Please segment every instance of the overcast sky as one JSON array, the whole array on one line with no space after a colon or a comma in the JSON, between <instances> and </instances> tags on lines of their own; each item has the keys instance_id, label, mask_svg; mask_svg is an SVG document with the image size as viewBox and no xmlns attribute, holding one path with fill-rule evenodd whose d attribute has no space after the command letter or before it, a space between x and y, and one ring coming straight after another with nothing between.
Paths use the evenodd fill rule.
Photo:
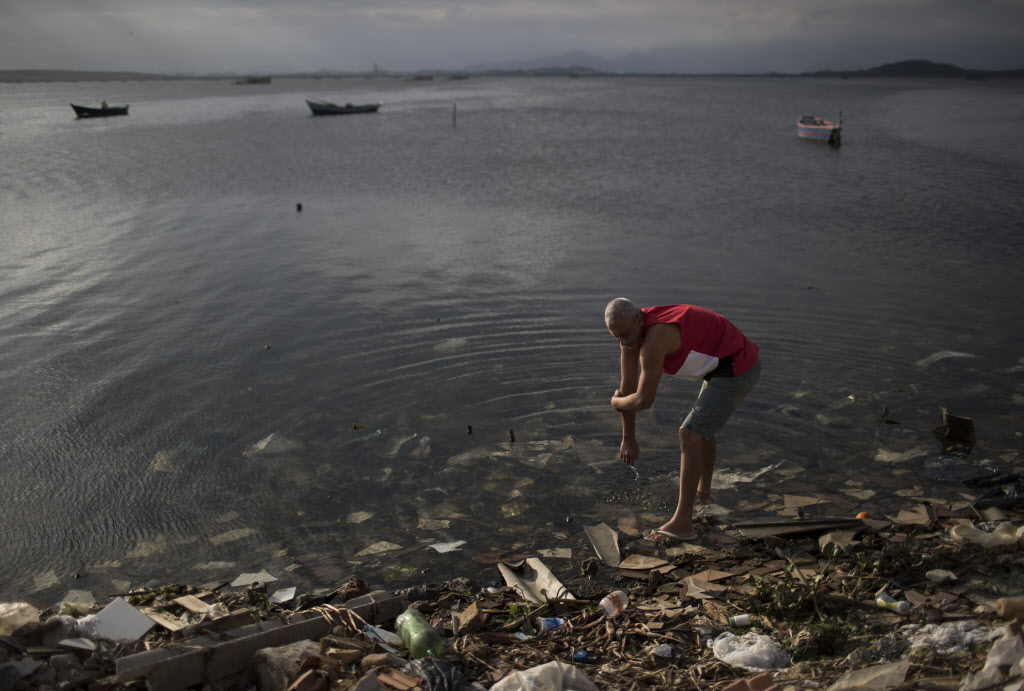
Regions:
<instances>
[{"instance_id":1,"label":"overcast sky","mask_svg":"<svg viewBox=\"0 0 1024 691\"><path fill-rule=\"evenodd\" d=\"M459 0L448 2L440 0L0 0L0 69L65 69L205 73L218 72L363 71L378 65L384 70L457 69L490 62L529 60L579 50L610 60L643 52L669 70L684 72L798 72L822 69L858 69L906 59L922 58L972 68L1024 68L1024 0Z\"/></svg>"}]
</instances>

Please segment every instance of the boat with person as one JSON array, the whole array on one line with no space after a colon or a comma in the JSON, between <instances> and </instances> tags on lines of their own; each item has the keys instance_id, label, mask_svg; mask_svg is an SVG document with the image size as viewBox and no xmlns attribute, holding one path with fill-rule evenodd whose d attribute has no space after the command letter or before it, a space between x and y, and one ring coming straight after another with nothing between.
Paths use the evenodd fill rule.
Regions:
<instances>
[{"instance_id":1,"label":"boat with person","mask_svg":"<svg viewBox=\"0 0 1024 691\"><path fill-rule=\"evenodd\" d=\"M104 100L99 108L93 107L70 104L78 118L107 117L111 116L128 115L128 105L118 106L109 106Z\"/></svg>"},{"instance_id":2,"label":"boat with person","mask_svg":"<svg viewBox=\"0 0 1024 691\"><path fill-rule=\"evenodd\" d=\"M305 99L314 116L319 115L331 115L365 113L375 113L383 105L382 101L372 104L355 105L350 103L342 105L336 104L319 99Z\"/></svg>"},{"instance_id":3,"label":"boat with person","mask_svg":"<svg viewBox=\"0 0 1024 691\"><path fill-rule=\"evenodd\" d=\"M842 112L840 110L838 120L834 122L815 116L804 115L798 120L798 137L811 140L826 142L833 146L840 146L841 140Z\"/></svg>"}]
</instances>

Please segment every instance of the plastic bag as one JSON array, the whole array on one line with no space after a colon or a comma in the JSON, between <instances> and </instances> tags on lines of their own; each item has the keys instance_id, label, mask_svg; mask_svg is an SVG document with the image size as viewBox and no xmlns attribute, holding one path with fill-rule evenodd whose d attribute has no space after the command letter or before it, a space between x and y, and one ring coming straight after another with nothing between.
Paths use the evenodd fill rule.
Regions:
<instances>
[{"instance_id":1,"label":"plastic bag","mask_svg":"<svg viewBox=\"0 0 1024 691\"><path fill-rule=\"evenodd\" d=\"M976 691L997 688L1001 691L1015 691L1024 688L1024 680L1019 679L1024 672L1024 643L1018 627L1006 627L1006 633L992 645L983 668L977 673L969 672L959 690L964 691ZM1008 681L1014 677L1018 678L1015 685Z\"/></svg>"},{"instance_id":2,"label":"plastic bag","mask_svg":"<svg viewBox=\"0 0 1024 691\"><path fill-rule=\"evenodd\" d=\"M899 686L905 680L910 664L907 659L891 663L872 666L852 671L845 674L828 687L827 691L852 691L856 690L875 691L881 691Z\"/></svg>"},{"instance_id":3,"label":"plastic bag","mask_svg":"<svg viewBox=\"0 0 1024 691\"><path fill-rule=\"evenodd\" d=\"M952 621L939 624L928 624L923 626L909 625L900 629L907 637L912 648L925 647L940 655L947 655L965 650L974 645L994 640L1003 634L1005 628L990 629L982 626L976 621Z\"/></svg>"},{"instance_id":4,"label":"plastic bag","mask_svg":"<svg viewBox=\"0 0 1024 691\"><path fill-rule=\"evenodd\" d=\"M722 661L748 671L758 672L785 667L789 662L789 655L771 637L748 632L739 638L730 632L724 632L717 637L712 644L712 649L716 658Z\"/></svg>"},{"instance_id":5,"label":"plastic bag","mask_svg":"<svg viewBox=\"0 0 1024 691\"><path fill-rule=\"evenodd\" d=\"M524 671L517 671L509 675L491 687L491 691L565 691L570 688L579 691L600 691L585 675L572 665L558 661L553 661Z\"/></svg>"},{"instance_id":6,"label":"plastic bag","mask_svg":"<svg viewBox=\"0 0 1024 691\"><path fill-rule=\"evenodd\" d=\"M430 657L426 657L409 662L403 669L405 673L424 679L424 682L419 686L425 691L475 691L482 688L465 680L460 670L452 665L436 658Z\"/></svg>"},{"instance_id":7,"label":"plastic bag","mask_svg":"<svg viewBox=\"0 0 1024 691\"><path fill-rule=\"evenodd\" d=\"M967 541L991 548L1011 545L1015 544L1020 540L1022 531L1018 529L1009 522L1004 522L997 525L992 532L985 532L974 526L964 525L958 525L950 528L950 535L954 541L961 542Z\"/></svg>"}]
</instances>

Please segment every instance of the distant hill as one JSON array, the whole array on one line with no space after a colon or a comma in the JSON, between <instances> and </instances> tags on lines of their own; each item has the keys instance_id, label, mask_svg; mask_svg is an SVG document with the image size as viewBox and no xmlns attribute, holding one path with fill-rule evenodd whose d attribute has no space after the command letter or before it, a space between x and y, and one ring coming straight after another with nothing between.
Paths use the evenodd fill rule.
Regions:
<instances>
[{"instance_id":1,"label":"distant hill","mask_svg":"<svg viewBox=\"0 0 1024 691\"><path fill-rule=\"evenodd\" d=\"M0 81L5 82L79 82L112 81L143 81L181 79L177 76L125 71L89 71L67 70L0 70Z\"/></svg>"},{"instance_id":2,"label":"distant hill","mask_svg":"<svg viewBox=\"0 0 1024 691\"><path fill-rule=\"evenodd\" d=\"M1024 77L1024 69L1008 70L983 70L965 69L954 65L919 59L896 62L861 70L851 71L836 71L828 70L804 73L807 76L873 77L957 78L1020 77Z\"/></svg>"},{"instance_id":3,"label":"distant hill","mask_svg":"<svg viewBox=\"0 0 1024 691\"><path fill-rule=\"evenodd\" d=\"M632 54L619 61L612 61L584 52L577 51L539 59L494 62L475 65L453 73L445 70L423 71L414 74L505 75L513 76L598 75L661 75L686 73L666 71L660 62L640 54ZM1002 77L1024 78L1024 69L1004 70L985 70L965 69L954 65L923 60L906 60L860 70L846 71L825 70L785 75L781 73L749 73L744 76L871 77L942 78L980 79ZM0 82L81 82L148 81L188 79L214 80L238 78L245 75L227 74L190 75L180 74L162 74L124 71L34 70L0 70ZM273 74L273 78L336 78L362 76L399 77L413 73L375 71L362 73L321 70L315 73L291 73Z\"/></svg>"}]
</instances>

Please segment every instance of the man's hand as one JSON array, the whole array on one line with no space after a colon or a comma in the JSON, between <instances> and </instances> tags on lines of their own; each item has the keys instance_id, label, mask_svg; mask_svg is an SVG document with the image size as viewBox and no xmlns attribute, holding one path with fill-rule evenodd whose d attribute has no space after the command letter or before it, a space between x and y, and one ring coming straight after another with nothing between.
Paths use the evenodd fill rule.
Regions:
<instances>
[{"instance_id":1,"label":"man's hand","mask_svg":"<svg viewBox=\"0 0 1024 691\"><path fill-rule=\"evenodd\" d=\"M627 411L625 397L618 388L616 389L610 401L611 407L621 412Z\"/></svg>"},{"instance_id":2,"label":"man's hand","mask_svg":"<svg viewBox=\"0 0 1024 691\"><path fill-rule=\"evenodd\" d=\"M620 459L625 463L631 467L634 467L639 454L639 446L635 439L623 439L620 445Z\"/></svg>"}]
</instances>

